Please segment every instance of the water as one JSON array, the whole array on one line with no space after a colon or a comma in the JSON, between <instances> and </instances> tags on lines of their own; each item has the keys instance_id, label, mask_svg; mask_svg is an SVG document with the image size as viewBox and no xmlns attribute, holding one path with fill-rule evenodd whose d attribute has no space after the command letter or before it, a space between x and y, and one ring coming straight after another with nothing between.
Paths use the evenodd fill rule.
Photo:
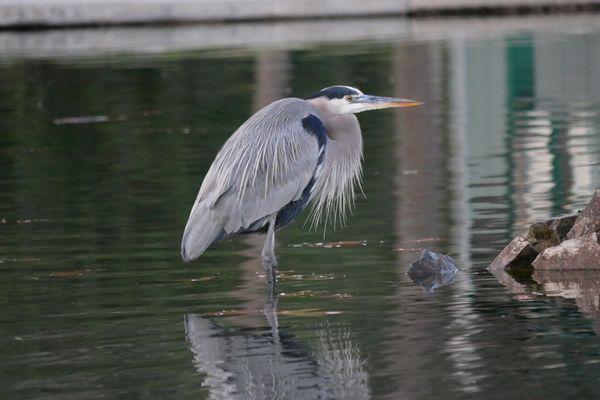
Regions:
<instances>
[{"instance_id":1,"label":"water","mask_svg":"<svg viewBox=\"0 0 600 400\"><path fill-rule=\"evenodd\" d=\"M584 21L556 18L451 21L447 22L374 20L386 29L342 42L338 31L300 29L292 22L293 46L277 35L260 36L260 46L249 46L246 32L252 25L200 28L241 30L242 36L219 36L212 48L201 35L197 49L170 46L96 51L79 44L104 30L10 34L2 43L18 43L18 51L7 45L0 71L0 399L150 398L359 398L470 399L589 398L597 396L600 382L600 277L597 273L549 274L531 277L492 276L485 269L501 248L533 220L575 210L585 204L600 182L600 86L596 76L600 66L600 29L596 17ZM282 275L277 298L268 296L259 259L262 237L246 237L219 244L193 264L182 264L179 255L180 236L200 181L224 139L255 110L274 99L289 95L304 96L334 83L354 84L367 93L415 98L426 102L420 109L379 111L360 115L365 142L365 191L345 229L309 232L300 220L279 233L277 239ZM461 269L450 285L428 294L405 274L424 246L454 257ZM348 21L354 34L374 21ZM171 38L188 27L153 32Z\"/></svg>"}]
</instances>

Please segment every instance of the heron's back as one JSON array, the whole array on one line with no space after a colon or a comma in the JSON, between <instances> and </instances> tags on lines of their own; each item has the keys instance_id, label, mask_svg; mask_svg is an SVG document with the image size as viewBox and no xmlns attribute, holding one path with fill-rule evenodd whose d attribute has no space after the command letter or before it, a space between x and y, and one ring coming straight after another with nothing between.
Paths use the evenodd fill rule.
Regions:
<instances>
[{"instance_id":1,"label":"heron's back","mask_svg":"<svg viewBox=\"0 0 600 400\"><path fill-rule=\"evenodd\" d=\"M314 180L316 171L324 151L326 140L325 128L317 116L318 112L305 100L290 98L277 101L260 110L239 127L221 148L204 179L186 225L182 241L182 258L188 262L201 255L212 243L236 233L258 231L264 229L270 216L277 214L276 228L288 223L306 206Z\"/></svg>"}]
</instances>

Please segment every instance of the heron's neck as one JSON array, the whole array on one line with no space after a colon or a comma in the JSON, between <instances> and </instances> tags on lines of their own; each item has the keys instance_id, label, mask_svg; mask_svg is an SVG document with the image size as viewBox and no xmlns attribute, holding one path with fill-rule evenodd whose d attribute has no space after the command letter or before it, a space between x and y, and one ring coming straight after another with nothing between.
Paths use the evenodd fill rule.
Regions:
<instances>
[{"instance_id":1,"label":"heron's neck","mask_svg":"<svg viewBox=\"0 0 600 400\"><path fill-rule=\"evenodd\" d=\"M358 120L354 114L336 114L332 112L330 102L324 97L317 98L308 100L308 103L316 109L327 130L327 134L330 140L327 146L328 153L330 148L335 148L335 151L344 151L355 156L358 154L360 160L362 153L362 139L360 127Z\"/></svg>"},{"instance_id":2,"label":"heron's neck","mask_svg":"<svg viewBox=\"0 0 600 400\"><path fill-rule=\"evenodd\" d=\"M314 188L312 195L314 206L312 214L312 226L318 226L322 216L325 215L326 224L329 217L333 224L344 222L346 213L353 205L355 196L354 188L361 185L362 167L362 137L357 118L353 114L347 115L326 116L320 114L327 130L328 138L325 153L324 161Z\"/></svg>"},{"instance_id":3,"label":"heron's neck","mask_svg":"<svg viewBox=\"0 0 600 400\"><path fill-rule=\"evenodd\" d=\"M363 144L360 126L356 117L352 114L336 115L325 119L325 124L329 140L327 145L326 160L335 163L348 163L350 168L356 168L362 157L362 148ZM331 157L327 156L328 152Z\"/></svg>"}]
</instances>

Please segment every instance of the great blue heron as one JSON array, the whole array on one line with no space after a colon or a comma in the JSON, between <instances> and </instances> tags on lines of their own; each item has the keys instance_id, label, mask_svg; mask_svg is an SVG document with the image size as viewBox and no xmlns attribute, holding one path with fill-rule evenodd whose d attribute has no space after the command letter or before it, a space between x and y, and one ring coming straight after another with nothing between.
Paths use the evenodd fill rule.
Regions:
<instances>
[{"instance_id":1,"label":"great blue heron","mask_svg":"<svg viewBox=\"0 0 600 400\"><path fill-rule=\"evenodd\" d=\"M354 114L364 111L392 107L410 107L420 105L419 101L406 99L365 95L358 89L346 86L330 86L305 99L287 98L273 102L253 115L237 129L220 150L205 177L191 211L182 239L181 254L184 261L188 262L197 258L213 243L235 234L266 231L266 239L262 251L262 262L270 282L276 280L275 231L288 224L311 202L313 224L318 225L322 214L344 219L345 211L353 204L355 186L360 185L362 173L362 139L360 126Z\"/></svg>"}]
</instances>

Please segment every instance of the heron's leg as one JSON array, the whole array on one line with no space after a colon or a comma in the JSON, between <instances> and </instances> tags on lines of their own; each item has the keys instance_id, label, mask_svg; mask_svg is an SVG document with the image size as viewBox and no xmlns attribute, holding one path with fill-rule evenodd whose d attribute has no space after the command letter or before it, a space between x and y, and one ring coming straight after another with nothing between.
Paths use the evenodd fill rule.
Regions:
<instances>
[{"instance_id":1,"label":"heron's leg","mask_svg":"<svg viewBox=\"0 0 600 400\"><path fill-rule=\"evenodd\" d=\"M267 281L272 283L276 282L276 276L277 260L275 254L275 230L276 214L270 217L269 222L266 238L262 251L262 258L263 266L266 272L267 276Z\"/></svg>"},{"instance_id":2,"label":"heron's leg","mask_svg":"<svg viewBox=\"0 0 600 400\"><path fill-rule=\"evenodd\" d=\"M279 337L278 328L278 318L277 313L278 295L275 289L275 285L270 283L267 289L267 294L263 311L268 324L271 329L273 335L273 339L277 342Z\"/></svg>"}]
</instances>

